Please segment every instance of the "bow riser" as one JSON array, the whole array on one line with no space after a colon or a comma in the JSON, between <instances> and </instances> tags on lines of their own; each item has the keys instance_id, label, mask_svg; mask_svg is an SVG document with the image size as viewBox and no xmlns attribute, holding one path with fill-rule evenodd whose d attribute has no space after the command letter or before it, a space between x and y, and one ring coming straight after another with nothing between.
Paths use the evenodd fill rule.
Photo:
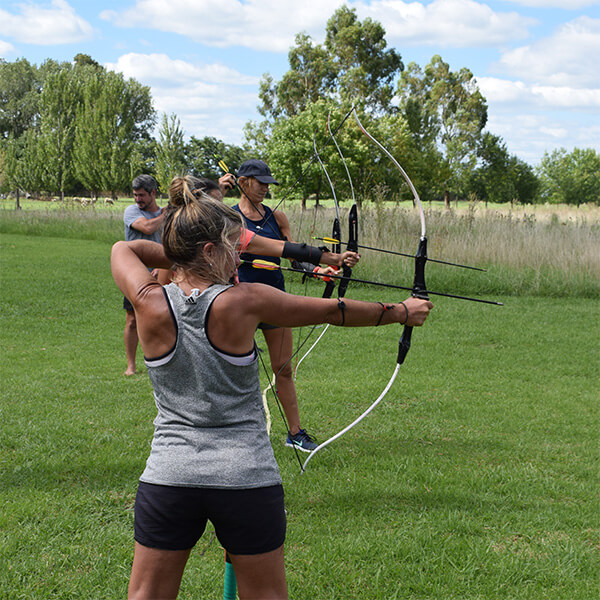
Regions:
<instances>
[{"instance_id":1,"label":"bow riser","mask_svg":"<svg viewBox=\"0 0 600 600\"><path fill-rule=\"evenodd\" d=\"M326 283L322 298L331 298L336 285L335 279L329 279ZM337 240L341 239L341 227L339 219L335 217L332 228L332 237ZM341 252L341 243L336 243L338 244L334 244L333 252L340 254Z\"/></svg>"},{"instance_id":2,"label":"bow riser","mask_svg":"<svg viewBox=\"0 0 600 600\"><path fill-rule=\"evenodd\" d=\"M427 260L427 238L424 237L420 240L417 252L415 256L415 274L413 283L412 296L415 297L428 300L429 298L427 291L425 280L425 267ZM397 360L397 364L402 365L410 349L411 339L413 327L405 325L402 335L399 341L399 346Z\"/></svg>"},{"instance_id":3,"label":"bow riser","mask_svg":"<svg viewBox=\"0 0 600 600\"><path fill-rule=\"evenodd\" d=\"M354 203L349 212L349 234L347 246L347 250L349 251L358 252L358 222L357 207ZM343 278L340 282L338 290L338 297L341 298L345 296L352 273L352 268L344 264L342 266ZM334 239L341 239L335 237L334 235Z\"/></svg>"}]
</instances>

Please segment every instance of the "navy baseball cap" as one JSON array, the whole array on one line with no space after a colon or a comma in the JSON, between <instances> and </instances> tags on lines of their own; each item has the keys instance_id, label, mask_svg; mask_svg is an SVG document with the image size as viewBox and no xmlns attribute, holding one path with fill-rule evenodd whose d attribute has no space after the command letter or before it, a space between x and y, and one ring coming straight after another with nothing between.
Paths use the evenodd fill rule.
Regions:
<instances>
[{"instance_id":1,"label":"navy baseball cap","mask_svg":"<svg viewBox=\"0 0 600 600\"><path fill-rule=\"evenodd\" d=\"M268 166L264 161L256 159L251 159L244 162L238 169L237 176L252 177L256 178L260 182L266 184L274 184L279 185L279 183L274 179Z\"/></svg>"}]
</instances>

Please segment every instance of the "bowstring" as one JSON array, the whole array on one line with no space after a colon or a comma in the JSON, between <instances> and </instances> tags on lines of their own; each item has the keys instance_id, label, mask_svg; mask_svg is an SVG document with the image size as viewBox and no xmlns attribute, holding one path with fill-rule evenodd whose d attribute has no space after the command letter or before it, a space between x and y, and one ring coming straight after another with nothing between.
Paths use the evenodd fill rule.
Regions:
<instances>
[{"instance_id":1,"label":"bowstring","mask_svg":"<svg viewBox=\"0 0 600 600\"><path fill-rule=\"evenodd\" d=\"M277 385L277 377L281 370L289 361L289 359L274 376L274 385L269 386L272 391L277 406L286 428L288 436L291 437L291 433L288 422L279 399L276 387ZM258 356L268 381L270 381L270 375L262 356L262 351L258 348ZM302 461L299 455L298 450L295 445L293 445L294 451L301 469L302 469Z\"/></svg>"},{"instance_id":2,"label":"bowstring","mask_svg":"<svg viewBox=\"0 0 600 600\"><path fill-rule=\"evenodd\" d=\"M302 334L303 326L299 327L296 342L296 349L293 355L295 359L293 374L294 382L296 378L297 369L299 365L298 358L300 351L310 338L318 325L313 325L308 335L303 341ZM310 232L309 239L313 238L316 227L316 220L318 211L318 207L315 201L315 204L312 226ZM309 277L303 276L304 286L304 296L307 297L308 287L308 283ZM300 239L301 227L301 223L299 225L297 239ZM301 221L304 211L305 210L301 210Z\"/></svg>"}]
</instances>

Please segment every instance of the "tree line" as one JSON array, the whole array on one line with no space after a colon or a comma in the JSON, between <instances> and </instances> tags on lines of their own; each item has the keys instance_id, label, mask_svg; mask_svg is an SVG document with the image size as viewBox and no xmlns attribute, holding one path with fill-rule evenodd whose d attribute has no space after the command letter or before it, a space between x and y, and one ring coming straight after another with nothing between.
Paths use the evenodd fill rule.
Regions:
<instances>
[{"instance_id":1,"label":"tree line","mask_svg":"<svg viewBox=\"0 0 600 600\"><path fill-rule=\"evenodd\" d=\"M72 63L47 60L39 67L22 58L11 63L0 59L0 192L60 196L79 194L116 196L129 190L132 177L143 172L155 175L163 192L174 175L188 172L217 179L226 167L235 170L247 157L265 158L285 188L296 183L295 193L305 205L307 198L332 195L323 171L313 159L315 147L322 148L321 156L341 200L350 197L347 167L359 200L399 200L410 197L398 173L348 118L335 136L346 163L328 137L355 107L366 128L401 162L424 200L475 199L488 202L545 202L577 204L600 201L600 155L593 149L556 150L545 155L536 169L509 152L502 138L487 131L488 105L469 69L454 71L436 54L424 68L414 63L405 66L398 51L387 47L383 25L368 18L361 22L354 10L342 5L327 22L324 42L318 45L305 33L298 34L289 53L289 69L278 82L266 73L260 82L258 110L263 120L245 125L243 146L228 144L211 136L186 140L178 116L155 113L149 87L107 70L86 54L78 54Z\"/></svg>"},{"instance_id":2,"label":"tree line","mask_svg":"<svg viewBox=\"0 0 600 600\"><path fill-rule=\"evenodd\" d=\"M229 151L228 145L211 138L201 141L193 138L186 145L177 117L163 115L156 138L152 134L157 123L157 114L153 107L150 89L133 79L125 79L122 74L108 71L87 55L78 54L72 63L47 60L39 67L22 58L11 63L0 59L0 192L41 196L90 195L93 199L102 193L115 197L120 193L130 191L131 179L140 173L151 173L157 176L162 189L166 190L173 175L188 171L205 172L204 147L212 144L214 153ZM208 176L218 177L213 164ZM243 150L234 147L236 160Z\"/></svg>"}]
</instances>

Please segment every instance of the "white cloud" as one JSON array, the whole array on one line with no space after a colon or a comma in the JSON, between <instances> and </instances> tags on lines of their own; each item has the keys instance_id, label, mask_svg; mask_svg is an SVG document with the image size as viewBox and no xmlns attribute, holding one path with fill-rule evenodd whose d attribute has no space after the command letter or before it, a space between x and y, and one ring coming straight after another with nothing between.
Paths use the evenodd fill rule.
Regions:
<instances>
[{"instance_id":1,"label":"white cloud","mask_svg":"<svg viewBox=\"0 0 600 600\"><path fill-rule=\"evenodd\" d=\"M233 143L241 143L243 127L247 119L248 107L256 105L257 97L258 78L244 75L233 69L219 63L209 64L199 64L171 58L165 54L148 54L130 53L120 57L116 63L108 63L104 65L107 69L121 72L127 77L132 77L150 87L156 110L167 113L177 113L186 135L200 137L208 135L227 140Z\"/></svg>"},{"instance_id":2,"label":"white cloud","mask_svg":"<svg viewBox=\"0 0 600 600\"><path fill-rule=\"evenodd\" d=\"M591 6L600 5L600 0L509 0L510 2L524 6L540 8L557 8L567 10L575 10Z\"/></svg>"},{"instance_id":3,"label":"white cloud","mask_svg":"<svg viewBox=\"0 0 600 600\"><path fill-rule=\"evenodd\" d=\"M342 0L315 0L299 2L295 0L174 0L167 2L160 0L138 0L133 7L120 11L103 11L100 16L118 26L129 27L145 27L184 35L199 43L218 47L241 46L263 51L286 52L293 43L295 35L300 31L305 31L314 36L323 36L325 22L337 7L343 4Z\"/></svg>"},{"instance_id":4,"label":"white cloud","mask_svg":"<svg viewBox=\"0 0 600 600\"><path fill-rule=\"evenodd\" d=\"M600 87L600 70L598 66L598 56L600 56L600 20L587 17L580 17L563 25L552 36L539 40L533 44L514 49L505 53L496 65L501 71L526 80L553 86Z\"/></svg>"},{"instance_id":5,"label":"white cloud","mask_svg":"<svg viewBox=\"0 0 600 600\"><path fill-rule=\"evenodd\" d=\"M133 7L120 11L103 11L100 16L118 26L131 27L143 26L184 35L199 43L220 47L241 46L265 51L287 52L298 32L305 31L316 41L322 41L327 20L340 5L345 4L356 8L360 20L369 17L382 23L392 44L426 44L444 47L489 46L527 37L529 27L537 22L514 12L495 12L484 3L473 0L435 0L431 3L396 0L382 0L347 2L339 0L246 0L173 0L167 3L162 0L138 0Z\"/></svg>"},{"instance_id":6,"label":"white cloud","mask_svg":"<svg viewBox=\"0 0 600 600\"><path fill-rule=\"evenodd\" d=\"M15 54L15 48L9 43L5 41L1 40L0 41L0 57L5 57L11 54Z\"/></svg>"},{"instance_id":7,"label":"white cloud","mask_svg":"<svg viewBox=\"0 0 600 600\"><path fill-rule=\"evenodd\" d=\"M550 151L563 147L568 149L590 147L600 150L600 89L587 89L545 86L523 82L482 77L477 79L478 84L488 103L488 121L486 128L504 139L511 154L516 154L531 164L538 163L545 151Z\"/></svg>"},{"instance_id":8,"label":"white cloud","mask_svg":"<svg viewBox=\"0 0 600 600\"><path fill-rule=\"evenodd\" d=\"M600 115L600 87L591 89L541 85L535 83L531 84L521 81L512 81L496 78L478 77L477 82L481 91L490 104L498 105L502 104L519 107L526 106L548 109L564 109L584 111L594 111Z\"/></svg>"},{"instance_id":9,"label":"white cloud","mask_svg":"<svg viewBox=\"0 0 600 600\"><path fill-rule=\"evenodd\" d=\"M583 148L594 148L600 152L600 122L590 123L587 119L582 120L572 119L566 115L529 113L525 111L518 115L500 111L495 111L490 114L486 129L501 136L507 144L508 151L533 165L538 163L546 151L550 152L555 149L565 148L569 151L576 147Z\"/></svg>"},{"instance_id":10,"label":"white cloud","mask_svg":"<svg viewBox=\"0 0 600 600\"><path fill-rule=\"evenodd\" d=\"M134 77L148 85L165 83L171 85L184 85L195 80L201 80L208 83L228 84L257 86L259 81L256 77L247 76L221 63L205 64L197 64L178 59L173 59L165 54L150 54L130 53L119 57L117 63L109 63L105 65L109 69L121 72L127 77Z\"/></svg>"},{"instance_id":11,"label":"white cloud","mask_svg":"<svg viewBox=\"0 0 600 600\"><path fill-rule=\"evenodd\" d=\"M409 45L428 45L442 47L466 47L471 46L488 47L527 37L529 27L535 24L536 20L522 16L515 12L495 12L486 4L472 0L435 0L428 4L417 2L404 2L400 0L381 0L375 2L361 4L358 13L360 17L368 16L382 23L386 30L386 37L392 44Z\"/></svg>"},{"instance_id":12,"label":"white cloud","mask_svg":"<svg viewBox=\"0 0 600 600\"><path fill-rule=\"evenodd\" d=\"M52 0L49 7L33 3L19 4L20 14L11 13L0 8L0 18L3 34L14 38L23 43L42 45L54 45L84 41L93 37L93 29L89 23L77 15L73 9L66 0Z\"/></svg>"}]
</instances>

